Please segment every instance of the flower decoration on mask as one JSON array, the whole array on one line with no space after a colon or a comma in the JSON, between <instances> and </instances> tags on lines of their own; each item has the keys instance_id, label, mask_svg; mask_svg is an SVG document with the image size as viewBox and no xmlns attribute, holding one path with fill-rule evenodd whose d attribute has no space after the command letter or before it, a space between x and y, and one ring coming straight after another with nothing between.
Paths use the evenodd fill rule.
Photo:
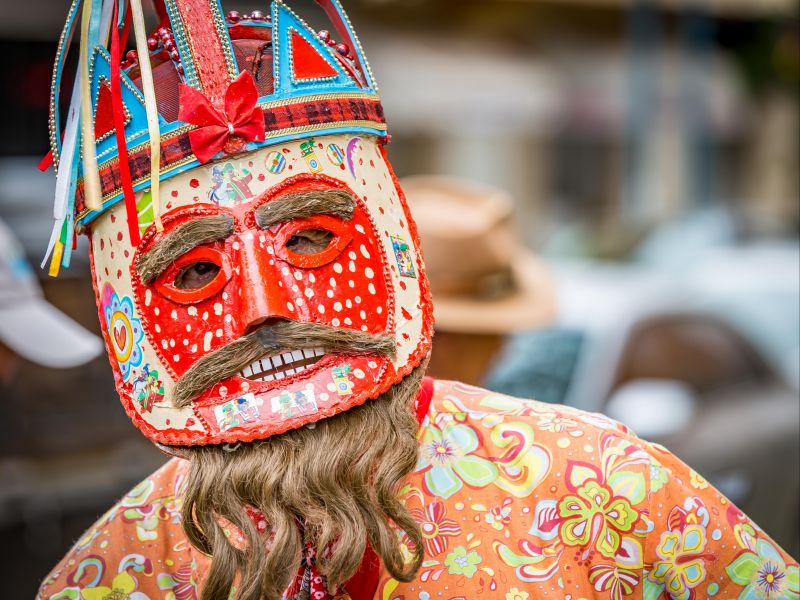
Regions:
<instances>
[{"instance_id":1,"label":"flower decoration on mask","mask_svg":"<svg viewBox=\"0 0 800 600\"><path fill-rule=\"evenodd\" d=\"M140 321L135 315L134 307L131 298L125 296L119 297L109 283L103 289L101 298L109 343L118 364L123 381L128 381L132 373L132 369L142 364L143 354L140 344L144 338L144 332Z\"/></svg>"}]
</instances>

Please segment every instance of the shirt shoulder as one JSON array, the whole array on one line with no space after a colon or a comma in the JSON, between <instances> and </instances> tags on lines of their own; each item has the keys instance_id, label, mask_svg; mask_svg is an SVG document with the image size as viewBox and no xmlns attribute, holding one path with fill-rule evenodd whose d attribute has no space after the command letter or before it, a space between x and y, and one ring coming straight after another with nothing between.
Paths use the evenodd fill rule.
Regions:
<instances>
[{"instance_id":1,"label":"shirt shoulder","mask_svg":"<svg viewBox=\"0 0 800 600\"><path fill-rule=\"evenodd\" d=\"M797 566L773 542L709 484L667 450L641 440L621 424L602 415L503 395L453 382L436 382L432 401L421 427L419 461L403 492L404 502L421 526L427 558L416 581L405 585L384 578L381 589L393 598L398 592L440 594L449 599L446 589L461 589L465 598L488 591L497 597L567 597L620 598L624 596L689 600L711 596L736 598L745 593L766 591L756 587L768 560L777 570L771 577L786 598L797 598Z\"/></svg>"},{"instance_id":2,"label":"shirt shoulder","mask_svg":"<svg viewBox=\"0 0 800 600\"><path fill-rule=\"evenodd\" d=\"M482 420L493 415L497 418L513 418L537 426L540 430L555 433L562 433L577 428L588 431L605 431L635 437L627 426L602 414L589 412L567 406L511 396L455 381L435 380L433 386L433 395L429 409L429 414L442 415L448 414L460 418L476 418Z\"/></svg>"},{"instance_id":3,"label":"shirt shoulder","mask_svg":"<svg viewBox=\"0 0 800 600\"><path fill-rule=\"evenodd\" d=\"M636 478L634 500L641 503L649 483L651 456L645 445L622 424L605 416L568 407L513 397L457 382L435 381L432 400L420 429L420 451L415 476L423 476L423 486L430 494L445 499L470 491L472 497L505 492L518 499L558 497L560 490L577 493L582 484L591 480L605 482L615 474L615 483L622 480L621 472Z\"/></svg>"},{"instance_id":4,"label":"shirt shoulder","mask_svg":"<svg viewBox=\"0 0 800 600\"><path fill-rule=\"evenodd\" d=\"M189 590L194 588L192 558L189 546L180 524L181 499L180 490L187 471L188 462L178 459L171 459L162 467L133 488L86 531L61 561L42 582L37 598L44 600L68 598L100 600L116 593L122 598L139 591L147 597L161 597L171 591L175 593L180 589Z\"/></svg>"}]
</instances>

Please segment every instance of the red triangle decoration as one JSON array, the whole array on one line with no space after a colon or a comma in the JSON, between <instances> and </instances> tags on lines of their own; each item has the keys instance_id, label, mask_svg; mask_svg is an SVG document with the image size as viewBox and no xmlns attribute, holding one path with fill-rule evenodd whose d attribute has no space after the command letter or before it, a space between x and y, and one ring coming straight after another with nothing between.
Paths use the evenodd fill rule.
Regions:
<instances>
[{"instance_id":1,"label":"red triangle decoration","mask_svg":"<svg viewBox=\"0 0 800 600\"><path fill-rule=\"evenodd\" d=\"M308 41L294 30L291 30L291 39L292 75L295 80L305 80L331 77L335 77L339 75L338 71L314 49Z\"/></svg>"},{"instance_id":2,"label":"red triangle decoration","mask_svg":"<svg viewBox=\"0 0 800 600\"><path fill-rule=\"evenodd\" d=\"M100 79L94 119L95 133L95 137L98 143L112 134L114 130L111 89L110 83L103 76ZM123 115L125 126L129 123L131 118L127 108L123 105Z\"/></svg>"}]
</instances>

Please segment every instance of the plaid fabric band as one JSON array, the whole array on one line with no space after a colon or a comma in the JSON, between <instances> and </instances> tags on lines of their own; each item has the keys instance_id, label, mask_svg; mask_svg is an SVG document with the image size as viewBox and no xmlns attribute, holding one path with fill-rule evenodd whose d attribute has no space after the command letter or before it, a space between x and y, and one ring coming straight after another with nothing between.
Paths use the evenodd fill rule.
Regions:
<instances>
[{"instance_id":1,"label":"plaid fabric band","mask_svg":"<svg viewBox=\"0 0 800 600\"><path fill-rule=\"evenodd\" d=\"M343 97L317 99L292 104L264 107L266 142L290 134L317 131L323 134L325 129L356 127L369 127L385 131L385 121L382 107L378 99ZM189 129L182 129L170 136L161 138L161 172L166 173L175 168L194 160L187 133ZM117 156L100 166L100 178L103 201L119 195L122 191ZM148 144L143 144L130 150L129 157L131 176L135 186L150 176L150 153ZM82 179L78 182L75 205L79 221L88 213L85 204Z\"/></svg>"}]
</instances>

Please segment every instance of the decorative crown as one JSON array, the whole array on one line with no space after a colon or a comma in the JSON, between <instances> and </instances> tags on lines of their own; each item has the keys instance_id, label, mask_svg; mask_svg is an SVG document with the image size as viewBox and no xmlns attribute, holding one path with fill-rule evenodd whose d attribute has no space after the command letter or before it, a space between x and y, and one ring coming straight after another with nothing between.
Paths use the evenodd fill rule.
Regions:
<instances>
[{"instance_id":1,"label":"decorative crown","mask_svg":"<svg viewBox=\"0 0 800 600\"><path fill-rule=\"evenodd\" d=\"M142 207L137 207L134 192L151 188L151 218L159 227L158 183L201 164L222 153L249 152L263 146L314 135L347 132L386 136L386 127L376 85L356 35L338 0L316 0L330 19L334 33L315 31L281 0L273 0L268 16L256 11L244 16L233 10L224 16L218 0L152 0L161 21L155 32L146 36L140 0L84 0L79 18L80 0L73 1L59 44L54 70L50 125L51 155L57 171L55 225L48 253L52 251L51 274L57 273L59 264L68 265L73 232L125 198L132 244L138 244ZM67 46L80 19L81 35L79 69L64 130L60 132L59 96ZM137 48L121 56L132 22Z\"/></svg>"}]
</instances>

